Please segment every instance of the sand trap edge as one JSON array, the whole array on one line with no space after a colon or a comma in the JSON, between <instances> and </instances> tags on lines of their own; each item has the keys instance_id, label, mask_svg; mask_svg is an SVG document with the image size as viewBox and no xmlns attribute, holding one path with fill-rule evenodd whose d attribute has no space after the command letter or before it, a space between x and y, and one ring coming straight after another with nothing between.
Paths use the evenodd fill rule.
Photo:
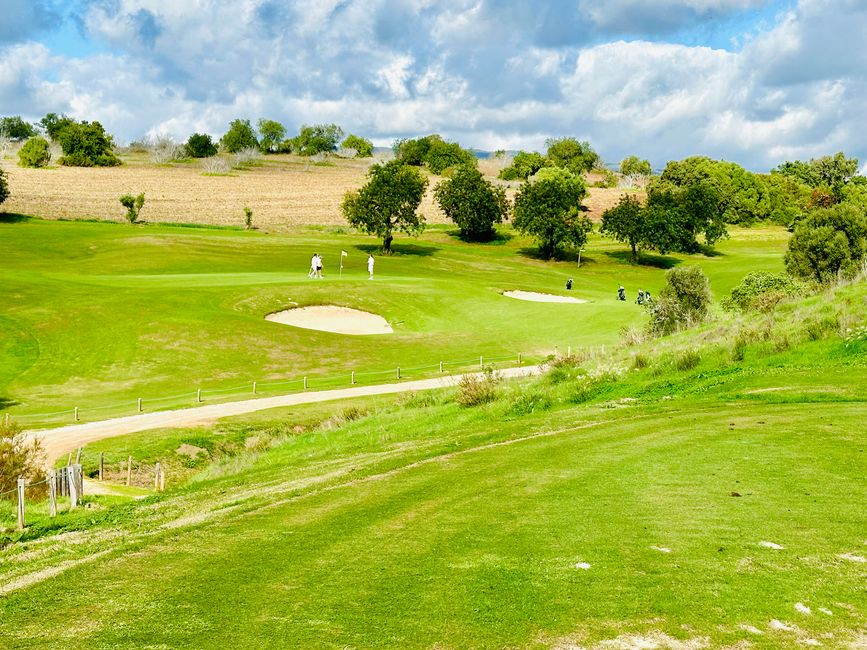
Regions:
<instances>
[{"instance_id":1,"label":"sand trap edge","mask_svg":"<svg viewBox=\"0 0 867 650\"><path fill-rule=\"evenodd\" d=\"M392 334L394 330L383 317L369 312L335 305L314 305L312 306L296 307L267 314L264 319L276 323L304 329L347 335L369 335Z\"/></svg>"},{"instance_id":2,"label":"sand trap edge","mask_svg":"<svg viewBox=\"0 0 867 650\"><path fill-rule=\"evenodd\" d=\"M502 295L510 298L532 302L555 303L582 304L589 301L567 296L519 290L502 291Z\"/></svg>"}]
</instances>

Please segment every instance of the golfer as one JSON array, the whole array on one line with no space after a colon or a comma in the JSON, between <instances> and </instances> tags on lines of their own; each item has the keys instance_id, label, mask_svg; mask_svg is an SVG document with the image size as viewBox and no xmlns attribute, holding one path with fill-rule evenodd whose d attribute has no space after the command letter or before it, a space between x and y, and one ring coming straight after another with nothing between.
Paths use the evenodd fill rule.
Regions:
<instances>
[{"instance_id":1,"label":"golfer","mask_svg":"<svg viewBox=\"0 0 867 650\"><path fill-rule=\"evenodd\" d=\"M316 277L318 261L318 253L314 253L311 259L310 265L310 269L308 273L308 278L312 278Z\"/></svg>"},{"instance_id":2,"label":"golfer","mask_svg":"<svg viewBox=\"0 0 867 650\"><path fill-rule=\"evenodd\" d=\"M321 255L317 253L315 257L316 259L316 277L321 279L323 277L322 274L323 264Z\"/></svg>"},{"instance_id":3,"label":"golfer","mask_svg":"<svg viewBox=\"0 0 867 650\"><path fill-rule=\"evenodd\" d=\"M373 255L369 254L367 265L369 276L369 280L372 280L374 275L374 267L375 261Z\"/></svg>"}]
</instances>

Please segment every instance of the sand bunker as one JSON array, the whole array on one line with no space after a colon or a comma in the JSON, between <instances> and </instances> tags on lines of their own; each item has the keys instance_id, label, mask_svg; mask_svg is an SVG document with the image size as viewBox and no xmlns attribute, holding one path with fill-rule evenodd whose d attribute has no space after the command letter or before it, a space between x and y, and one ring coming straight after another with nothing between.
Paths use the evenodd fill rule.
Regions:
<instances>
[{"instance_id":1,"label":"sand bunker","mask_svg":"<svg viewBox=\"0 0 867 650\"><path fill-rule=\"evenodd\" d=\"M517 290L512 291L506 291L502 294L508 297L527 301L553 303L569 303L578 304L588 302L585 300L571 297L542 293Z\"/></svg>"},{"instance_id":2,"label":"sand bunker","mask_svg":"<svg viewBox=\"0 0 867 650\"><path fill-rule=\"evenodd\" d=\"M341 334L360 335L391 334L393 330L386 320L380 316L366 312L345 307L325 305L289 309L267 315L266 320L296 327Z\"/></svg>"}]
</instances>

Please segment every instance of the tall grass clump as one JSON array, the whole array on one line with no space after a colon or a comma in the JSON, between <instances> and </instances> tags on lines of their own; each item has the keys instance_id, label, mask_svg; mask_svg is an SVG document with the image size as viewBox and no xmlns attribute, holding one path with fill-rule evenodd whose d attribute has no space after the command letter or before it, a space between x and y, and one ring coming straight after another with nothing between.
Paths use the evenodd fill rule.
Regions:
<instances>
[{"instance_id":1,"label":"tall grass clump","mask_svg":"<svg viewBox=\"0 0 867 650\"><path fill-rule=\"evenodd\" d=\"M15 491L18 478L24 478L30 483L37 483L42 481L45 476L43 466L44 453L39 439L27 441L24 436L20 427L13 421L8 422L0 421L0 495L0 499L12 500L16 498Z\"/></svg>"},{"instance_id":2,"label":"tall grass clump","mask_svg":"<svg viewBox=\"0 0 867 650\"><path fill-rule=\"evenodd\" d=\"M524 384L510 398L509 405L507 411L508 415L521 416L528 415L533 413L546 411L550 409L555 402L548 390L536 384L530 385Z\"/></svg>"},{"instance_id":3,"label":"tall grass clump","mask_svg":"<svg viewBox=\"0 0 867 650\"><path fill-rule=\"evenodd\" d=\"M495 401L498 395L498 385L500 382L500 377L494 372L493 368L488 367L484 371L481 376L475 375L464 375L461 379L458 385L458 391L456 397L456 402L463 407L472 407L477 406Z\"/></svg>"},{"instance_id":4,"label":"tall grass clump","mask_svg":"<svg viewBox=\"0 0 867 650\"><path fill-rule=\"evenodd\" d=\"M666 272L666 284L661 291L657 300L651 304L648 331L655 336L663 336L698 325L706 320L712 299L708 278L697 265L686 267L676 267Z\"/></svg>"}]
</instances>

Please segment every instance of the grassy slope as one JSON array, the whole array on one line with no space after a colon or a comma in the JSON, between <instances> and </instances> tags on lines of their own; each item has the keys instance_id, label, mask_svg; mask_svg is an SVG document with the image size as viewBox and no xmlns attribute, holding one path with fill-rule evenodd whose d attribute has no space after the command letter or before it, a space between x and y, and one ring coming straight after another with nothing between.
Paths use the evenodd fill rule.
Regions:
<instances>
[{"instance_id":1,"label":"grassy slope","mask_svg":"<svg viewBox=\"0 0 867 650\"><path fill-rule=\"evenodd\" d=\"M155 645L206 647L280 645L343 647L469 647L544 646L660 631L679 638L707 638L713 648L747 639L759 648L795 647L811 637L836 648L867 632L866 568L839 555L865 555L867 450L863 424L867 409L867 344L846 346L833 331L828 340L808 341L811 321L865 318L865 288L851 286L832 297L839 311L828 314L821 297L781 311L775 320L726 321L640 351L650 364L617 380L590 380L568 364L542 380L501 388L501 399L483 408L461 409L443 393L402 406L374 406L374 414L336 430L322 429L293 437L268 452L229 459L157 502L93 512L93 530L84 537L9 547L1 557L7 578L102 550L108 555L0 600L0 634L22 646L71 640L86 646ZM297 410L258 415L250 424L263 430L302 416ZM696 366L677 371L684 350L698 348ZM748 339L741 362L730 362L734 338ZM776 632L769 625L775 618L796 629ZM763 540L783 545L777 552L759 545ZM810 616L795 611L796 602L812 608ZM759 637L740 627L749 624L765 632ZM618 363L614 356L597 362L605 368Z\"/></svg>"},{"instance_id":2,"label":"grassy slope","mask_svg":"<svg viewBox=\"0 0 867 650\"><path fill-rule=\"evenodd\" d=\"M0 399L8 400L26 424L69 422L71 406L80 405L85 420L131 413L137 397L143 397L148 409L190 404L197 387L204 387L207 400L246 396L254 379L265 393L271 381L311 375L311 386L324 386L327 376L344 385L354 368L361 383L388 380L398 364L412 377L413 367L437 363L440 359L468 362L482 354L488 358L549 353L553 347L611 344L621 327L642 319L637 305L613 301L616 285L624 283L632 296L640 286L657 292L662 283L663 269L625 264L622 245L594 237L579 270L574 263L544 263L522 254L532 243L522 238L485 246L464 244L441 230L431 231L417 242L399 240L397 256L379 259L376 282L367 282L364 267L367 251L376 245L374 239L313 229L285 236L238 231L31 220L0 224L0 274L7 298L0 309ZM303 304L336 303L380 313L395 325L396 334L386 337L350 337L296 329L264 321L263 314L286 307L290 300ZM733 239L719 245L720 256L692 258L706 268L716 291L725 293L747 269L779 269L786 233L781 229L735 231ZM574 294L591 300L581 306L529 303L502 298L498 291L514 288L560 293L568 275L576 278ZM309 257L315 249L325 253L327 279L318 283L305 278ZM350 251L343 280L335 278L339 250ZM270 387L274 392L298 389L299 382ZM63 412L55 418L26 418L27 414ZM679 263L684 257L657 258L662 266Z\"/></svg>"}]
</instances>

